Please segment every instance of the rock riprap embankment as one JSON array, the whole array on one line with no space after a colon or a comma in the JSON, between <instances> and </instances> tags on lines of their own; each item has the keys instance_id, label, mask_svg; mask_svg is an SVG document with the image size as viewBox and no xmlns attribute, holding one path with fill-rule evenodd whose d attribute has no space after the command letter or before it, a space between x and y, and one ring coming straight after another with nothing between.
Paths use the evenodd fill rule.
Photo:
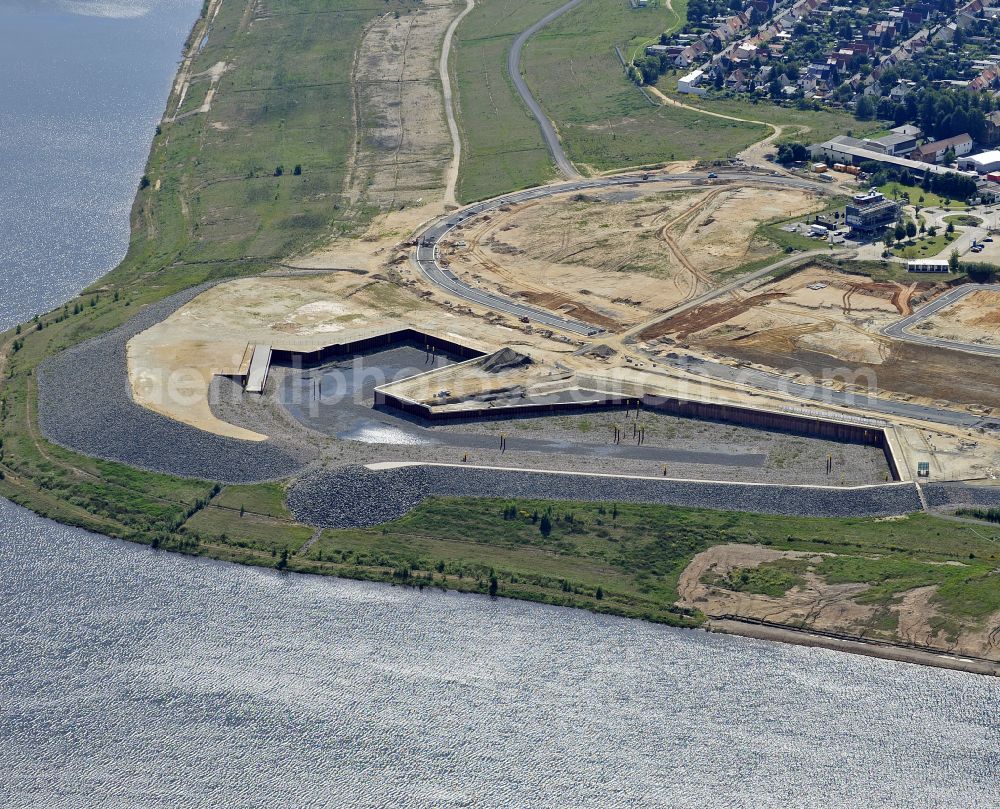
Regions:
<instances>
[{"instance_id":1,"label":"rock riprap embankment","mask_svg":"<svg viewBox=\"0 0 1000 809\"><path fill-rule=\"evenodd\" d=\"M403 516L428 496L456 496L663 504L781 515L843 517L886 516L919 511L922 506L913 484L895 484L852 489L753 485L692 481L678 481L459 467L420 465L374 470L356 465L308 472L289 491L289 506L298 520L316 526L334 528L374 526Z\"/></svg>"},{"instance_id":2,"label":"rock riprap embankment","mask_svg":"<svg viewBox=\"0 0 1000 809\"><path fill-rule=\"evenodd\" d=\"M144 308L138 315L119 328L49 358L38 368L38 419L43 435L53 442L85 454L159 472L233 483L255 482L287 476L301 467L305 459L297 458L270 442L251 442L217 436L174 421L137 405L132 398L127 369L126 344L133 336L158 323L208 287L204 285L189 289Z\"/></svg>"}]
</instances>

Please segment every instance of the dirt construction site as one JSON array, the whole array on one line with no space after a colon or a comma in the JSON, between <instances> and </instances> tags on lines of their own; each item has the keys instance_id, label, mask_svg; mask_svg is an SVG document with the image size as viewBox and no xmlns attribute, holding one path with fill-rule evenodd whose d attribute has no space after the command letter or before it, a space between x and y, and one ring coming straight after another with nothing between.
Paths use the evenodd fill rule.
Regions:
<instances>
[{"instance_id":1,"label":"dirt construction site","mask_svg":"<svg viewBox=\"0 0 1000 809\"><path fill-rule=\"evenodd\" d=\"M1000 292L992 290L984 290L968 294L955 303L931 315L914 326L915 333L954 342L962 342L990 346L1000 346Z\"/></svg>"},{"instance_id":2,"label":"dirt construction site","mask_svg":"<svg viewBox=\"0 0 1000 809\"><path fill-rule=\"evenodd\" d=\"M441 267L473 287L595 326L601 332L590 339L567 334L462 298L428 281L411 260L414 232L445 209L435 194L380 215L361 238L340 238L258 278L224 283L206 292L128 344L129 371L135 400L173 419L225 436L262 441L268 431L249 422L231 423L214 410L208 396L215 375L239 375L257 345L281 351L313 351L367 334L410 328L490 351L509 348L531 359L516 375L477 375L458 366L435 390L425 389L414 399L440 408L439 392L447 390L450 408L477 407L484 401L510 404L627 395L641 391L734 405L777 409L810 406L784 383L809 382L837 392L857 391L929 410L893 424L904 476L914 477L917 463L929 460L936 476L952 479L992 478L1000 462L991 434L938 423L932 409L956 411L989 420L1000 405L1000 388L993 358L964 354L962 381L956 386L954 351L893 340L881 331L947 290L946 284L919 278L879 281L849 271L833 258L792 263L762 233L761 225L809 217L829 204L820 192L704 178L668 180L662 181L548 195L541 199L501 204L454 227L435 252ZM936 316L970 339L986 339L984 328L997 301L978 294ZM785 387L737 383L684 370L659 359L679 356L770 374ZM418 170L402 162L389 183L401 191ZM370 35L406 34L395 22L383 21ZM851 418L873 417L862 401L848 409ZM362 138L357 171L372 159ZM163 397L166 384L183 395ZM397 143L400 155L413 152L406 143Z\"/></svg>"},{"instance_id":3,"label":"dirt construction site","mask_svg":"<svg viewBox=\"0 0 1000 809\"><path fill-rule=\"evenodd\" d=\"M351 69L354 139L343 191L354 207L380 210L363 233L333 239L257 278L225 282L205 291L127 344L128 372L134 401L171 419L223 436L260 442L272 435L278 422L233 416L210 397L216 377L243 378L256 355L313 351L407 329L490 355L507 351L524 360L487 371L463 361L418 375L419 383L395 379L390 388L417 406L440 412L487 407L673 397L696 403L706 413L729 407L777 414L817 406L785 383L809 381L832 391L858 390L910 406L905 418L886 419L860 405L817 408L823 417L871 421L893 434L904 478L914 477L916 463L929 457L936 477L989 478L1000 465L1000 448L984 425L1000 405L995 359L965 353L958 385L954 351L893 340L880 331L944 291L944 285L922 280L880 281L845 271L834 259L794 264L766 234L765 226L807 220L828 207L833 192L813 182L781 182L770 169L727 179L686 164L669 165L640 182L560 192L556 187L543 197L506 203L460 221L434 249L439 268L473 289L490 294L486 302L432 282L412 258L420 232L453 208L448 190L461 166L461 139L448 125L453 110L442 99L441 55L461 3L436 2L374 18L365 30ZM993 339L994 298L972 296L921 327L976 341ZM510 301L591 325L597 333L590 337L545 326L488 301ZM717 372L744 368L767 374L768 386ZM717 373L703 373L678 360L698 360ZM642 466L635 457L618 467L635 471ZM882 473L871 469L860 477L875 480Z\"/></svg>"},{"instance_id":4,"label":"dirt construction site","mask_svg":"<svg viewBox=\"0 0 1000 809\"><path fill-rule=\"evenodd\" d=\"M766 188L700 185L679 188L674 184L632 190L569 194L508 207L456 230L443 252L443 262L457 273L470 277L476 284L595 325L612 332L642 322L658 312L713 287L720 275L746 264L777 255L776 247L756 235L760 224L808 214L824 207L819 196L801 190L777 194Z\"/></svg>"}]
</instances>

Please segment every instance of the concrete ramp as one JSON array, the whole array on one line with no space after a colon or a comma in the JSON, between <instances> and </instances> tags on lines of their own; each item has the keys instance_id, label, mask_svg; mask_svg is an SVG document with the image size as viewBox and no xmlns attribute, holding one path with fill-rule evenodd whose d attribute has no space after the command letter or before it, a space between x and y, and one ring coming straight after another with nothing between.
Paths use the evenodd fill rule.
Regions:
<instances>
[{"instance_id":1,"label":"concrete ramp","mask_svg":"<svg viewBox=\"0 0 1000 809\"><path fill-rule=\"evenodd\" d=\"M272 357L272 345L256 344L254 348L246 383L245 390L250 393L262 393L266 384Z\"/></svg>"}]
</instances>

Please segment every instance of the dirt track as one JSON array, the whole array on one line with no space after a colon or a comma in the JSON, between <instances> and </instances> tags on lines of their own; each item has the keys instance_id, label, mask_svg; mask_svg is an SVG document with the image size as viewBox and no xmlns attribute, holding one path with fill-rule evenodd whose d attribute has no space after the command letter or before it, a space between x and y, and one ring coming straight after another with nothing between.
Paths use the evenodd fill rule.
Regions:
<instances>
[{"instance_id":1,"label":"dirt track","mask_svg":"<svg viewBox=\"0 0 1000 809\"><path fill-rule=\"evenodd\" d=\"M450 2L422 3L407 14L386 14L375 19L366 29L356 57L353 79L357 134L356 149L347 183L351 200L363 199L383 209L429 197L442 198L447 188L447 173L453 159L453 145L442 99L439 72L439 46L456 13L456 6Z\"/></svg>"},{"instance_id":2,"label":"dirt track","mask_svg":"<svg viewBox=\"0 0 1000 809\"><path fill-rule=\"evenodd\" d=\"M453 271L467 275L479 284L508 294L520 294L541 303L549 299L584 313L579 317L610 329L638 324L716 284L715 275L749 261L776 254L772 245L758 242L755 235L759 223L809 212L820 204L813 195L797 191L775 192L753 187L681 187L566 195L541 203L530 203L486 216L457 231L445 257Z\"/></svg>"}]
</instances>

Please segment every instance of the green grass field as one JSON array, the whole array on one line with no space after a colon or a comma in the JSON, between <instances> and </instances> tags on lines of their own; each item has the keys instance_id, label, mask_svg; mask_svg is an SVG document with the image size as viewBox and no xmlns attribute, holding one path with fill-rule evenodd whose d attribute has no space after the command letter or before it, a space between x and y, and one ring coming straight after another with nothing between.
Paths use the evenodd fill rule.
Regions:
<instances>
[{"instance_id":1,"label":"green grass field","mask_svg":"<svg viewBox=\"0 0 1000 809\"><path fill-rule=\"evenodd\" d=\"M967 210L967 205L962 201L948 200L930 191L925 191L918 186L909 186L893 181L880 186L878 190L887 197L899 200L910 201L906 204L914 204L922 208L931 207L937 207L949 210Z\"/></svg>"},{"instance_id":2,"label":"green grass field","mask_svg":"<svg viewBox=\"0 0 1000 809\"><path fill-rule=\"evenodd\" d=\"M832 554L816 570L831 582L863 582L873 586L866 598L883 605L914 586L941 585L940 610L953 618L982 618L1000 607L1000 577L995 570L1000 554L1000 527L963 524L921 514L899 520L772 517L670 507L439 498L427 502L410 515L376 530L326 531L307 556L314 568L350 566L369 576L482 591L496 577L498 593L661 620L688 620L673 611L678 576L695 554L715 544L747 541L779 549ZM799 582L804 566L785 560L733 583L735 589L779 595ZM540 530L541 514L551 514L552 532L546 537ZM963 583L972 588L964 597Z\"/></svg>"},{"instance_id":3,"label":"green grass field","mask_svg":"<svg viewBox=\"0 0 1000 809\"><path fill-rule=\"evenodd\" d=\"M530 186L541 184L555 177L555 171L537 123L514 90L507 71L507 54L517 34L561 4L565 0L482 0L460 24L455 35L451 68L456 94L456 108L463 144L463 149L457 193L460 200L467 202Z\"/></svg>"},{"instance_id":4,"label":"green grass field","mask_svg":"<svg viewBox=\"0 0 1000 809\"><path fill-rule=\"evenodd\" d=\"M624 167L654 164L672 160L725 158L768 134L765 127L703 116L682 109L653 104L626 78L614 49L617 45L626 56L655 41L663 30L678 26L686 4L677 3L677 14L664 6L633 10L626 0L586 0L580 5L542 30L525 47L523 69L530 88L556 125L570 158L581 166L600 172Z\"/></svg>"},{"instance_id":5,"label":"green grass field","mask_svg":"<svg viewBox=\"0 0 1000 809\"><path fill-rule=\"evenodd\" d=\"M856 137L867 137L878 128L877 123L859 121L846 111L829 109L815 110L801 110L794 106L781 106L765 101L755 103L740 97L700 97L675 94L677 74L662 77L658 86L664 92L688 105L718 113L752 120L763 121L787 128L779 141L797 141L809 143L827 140L835 136L851 133Z\"/></svg>"}]
</instances>

